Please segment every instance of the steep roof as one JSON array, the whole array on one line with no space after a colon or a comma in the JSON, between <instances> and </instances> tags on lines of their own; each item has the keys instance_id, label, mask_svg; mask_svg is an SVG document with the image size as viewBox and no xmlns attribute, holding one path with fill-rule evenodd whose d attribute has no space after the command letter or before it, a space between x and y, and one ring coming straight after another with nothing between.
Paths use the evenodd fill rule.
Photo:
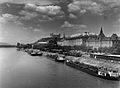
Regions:
<instances>
[{"instance_id":1,"label":"steep roof","mask_svg":"<svg viewBox=\"0 0 120 88\"><path fill-rule=\"evenodd\" d=\"M118 35L117 34L113 34L111 37L112 40L118 40Z\"/></svg>"},{"instance_id":2,"label":"steep roof","mask_svg":"<svg viewBox=\"0 0 120 88\"><path fill-rule=\"evenodd\" d=\"M93 42L104 41L112 41L111 38L112 37L106 37L102 38L102 41L99 37L99 36L95 37L90 37L86 40L89 42Z\"/></svg>"},{"instance_id":3,"label":"steep roof","mask_svg":"<svg viewBox=\"0 0 120 88\"><path fill-rule=\"evenodd\" d=\"M101 26L101 28L99 36L100 40L101 39L105 37L105 33L104 35L103 31Z\"/></svg>"}]
</instances>

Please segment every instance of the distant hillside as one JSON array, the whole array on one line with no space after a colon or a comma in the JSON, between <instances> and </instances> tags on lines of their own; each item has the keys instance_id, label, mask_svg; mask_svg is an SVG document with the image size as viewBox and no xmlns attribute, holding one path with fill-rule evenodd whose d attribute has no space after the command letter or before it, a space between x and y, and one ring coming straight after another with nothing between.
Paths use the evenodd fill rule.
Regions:
<instances>
[{"instance_id":1,"label":"distant hillside","mask_svg":"<svg viewBox=\"0 0 120 88\"><path fill-rule=\"evenodd\" d=\"M0 42L0 47L15 47L17 45L12 45L8 43L6 43Z\"/></svg>"},{"instance_id":2,"label":"distant hillside","mask_svg":"<svg viewBox=\"0 0 120 88\"><path fill-rule=\"evenodd\" d=\"M11 44L7 43L0 42L0 45L9 45Z\"/></svg>"}]
</instances>

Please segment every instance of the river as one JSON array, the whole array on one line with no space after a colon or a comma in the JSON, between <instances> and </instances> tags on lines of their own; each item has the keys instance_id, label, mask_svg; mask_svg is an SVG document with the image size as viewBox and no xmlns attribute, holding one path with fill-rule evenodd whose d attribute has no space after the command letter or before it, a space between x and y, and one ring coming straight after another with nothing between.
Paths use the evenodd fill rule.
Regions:
<instances>
[{"instance_id":1,"label":"river","mask_svg":"<svg viewBox=\"0 0 120 88\"><path fill-rule=\"evenodd\" d=\"M31 56L26 53L22 51L18 51L14 48L0 48L0 88L120 88L120 81L115 81L107 80L92 76L86 73L80 71L73 68L69 67L62 63L58 63L51 60L46 57L42 56L39 57Z\"/></svg>"}]
</instances>

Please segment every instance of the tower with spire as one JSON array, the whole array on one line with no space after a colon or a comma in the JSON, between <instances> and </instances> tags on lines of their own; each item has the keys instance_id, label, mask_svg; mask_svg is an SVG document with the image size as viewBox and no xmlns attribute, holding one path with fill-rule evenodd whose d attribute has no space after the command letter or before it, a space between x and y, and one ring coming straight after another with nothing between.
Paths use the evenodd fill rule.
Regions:
<instances>
[{"instance_id":1,"label":"tower with spire","mask_svg":"<svg viewBox=\"0 0 120 88\"><path fill-rule=\"evenodd\" d=\"M105 39L105 34L103 32L102 26L99 34L99 38L101 41L104 37Z\"/></svg>"},{"instance_id":2,"label":"tower with spire","mask_svg":"<svg viewBox=\"0 0 120 88\"><path fill-rule=\"evenodd\" d=\"M101 28L98 38L99 36L100 46L101 48L102 46L102 42L105 37L105 34L103 32L102 26Z\"/></svg>"}]
</instances>

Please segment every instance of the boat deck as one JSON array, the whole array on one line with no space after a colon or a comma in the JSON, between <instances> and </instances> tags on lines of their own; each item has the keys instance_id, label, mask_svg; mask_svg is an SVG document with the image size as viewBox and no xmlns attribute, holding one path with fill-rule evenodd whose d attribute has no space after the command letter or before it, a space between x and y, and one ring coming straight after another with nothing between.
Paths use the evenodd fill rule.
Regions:
<instances>
[{"instance_id":1,"label":"boat deck","mask_svg":"<svg viewBox=\"0 0 120 88\"><path fill-rule=\"evenodd\" d=\"M120 63L118 62L113 62L106 60L100 60L92 58L90 58L87 54L86 56L78 57L79 58L73 57L68 57L68 59L71 59L79 61L80 63L84 63L92 66L100 67L104 67L108 68L115 69L117 68L119 71L120 74Z\"/></svg>"}]
</instances>

